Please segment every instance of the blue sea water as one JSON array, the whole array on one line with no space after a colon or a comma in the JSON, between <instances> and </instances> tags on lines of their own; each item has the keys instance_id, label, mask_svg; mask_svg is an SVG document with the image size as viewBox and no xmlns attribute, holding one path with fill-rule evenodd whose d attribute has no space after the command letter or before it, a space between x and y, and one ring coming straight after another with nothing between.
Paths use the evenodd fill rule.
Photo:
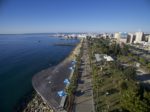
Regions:
<instances>
[{"instance_id":1,"label":"blue sea water","mask_svg":"<svg viewBox=\"0 0 150 112\"><path fill-rule=\"evenodd\" d=\"M72 46L55 46L52 44L61 42L72 43L76 43L79 41L77 40L60 40L60 38L47 36L49 35L47 34L23 34L21 35L0 35L0 112L12 112L17 103L23 98L23 96L29 93L33 90L31 81L33 76L34 75L41 70L57 64L63 60L66 56L68 56L74 47Z\"/></svg>"}]
</instances>

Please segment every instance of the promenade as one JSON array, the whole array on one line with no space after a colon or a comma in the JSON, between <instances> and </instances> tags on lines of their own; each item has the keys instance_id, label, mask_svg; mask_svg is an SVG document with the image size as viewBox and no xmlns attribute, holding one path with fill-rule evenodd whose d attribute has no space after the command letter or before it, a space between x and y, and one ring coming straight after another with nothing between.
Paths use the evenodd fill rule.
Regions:
<instances>
[{"instance_id":1,"label":"promenade","mask_svg":"<svg viewBox=\"0 0 150 112\"><path fill-rule=\"evenodd\" d=\"M71 72L69 68L71 66L72 66L71 62L79 52L80 46L81 48L81 43L77 45L77 46L73 51L70 56L66 58L66 59L56 66L51 68L46 69L38 73L33 77L32 82L33 87L36 91L41 97L48 105L48 106L56 112L63 111L63 106L62 108L60 104L62 99L62 98L58 96L57 92L61 90L64 90L65 86L64 82L63 84L64 79L69 78Z\"/></svg>"},{"instance_id":2,"label":"promenade","mask_svg":"<svg viewBox=\"0 0 150 112\"><path fill-rule=\"evenodd\" d=\"M88 48L86 41L85 41L83 45L83 51L82 62L80 70L81 76L78 82L78 86L76 92L75 98L75 102L74 102L75 104L73 110L75 112L94 112L93 96L92 93L92 81L91 83L92 76L91 71L89 58L88 53L87 47Z\"/></svg>"},{"instance_id":3,"label":"promenade","mask_svg":"<svg viewBox=\"0 0 150 112\"><path fill-rule=\"evenodd\" d=\"M68 69L70 65L71 60L72 59L68 58L66 59L61 63L55 67L51 68L49 68L40 72L34 76L32 80L32 84L34 88L36 91L49 106L51 108L55 111L58 111L59 109L60 104L61 100L61 96L60 98L57 94L57 92L64 89L65 87L64 82L63 84L64 79L69 77L70 73L70 70Z\"/></svg>"}]
</instances>

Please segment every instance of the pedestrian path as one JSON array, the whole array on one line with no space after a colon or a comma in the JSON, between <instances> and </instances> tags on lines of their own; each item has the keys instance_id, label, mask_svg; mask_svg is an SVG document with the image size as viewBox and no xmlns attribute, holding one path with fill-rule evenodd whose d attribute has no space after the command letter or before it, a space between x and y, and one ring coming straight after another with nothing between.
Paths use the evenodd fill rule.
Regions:
<instances>
[{"instance_id":1,"label":"pedestrian path","mask_svg":"<svg viewBox=\"0 0 150 112\"><path fill-rule=\"evenodd\" d=\"M74 108L73 111L76 112L94 112L93 109L94 111L93 106L93 100L91 80L91 71L89 59L87 47L87 43L85 43L87 42L83 43L83 49L82 64L80 70L81 68L81 77L78 82L78 86L76 91L75 102Z\"/></svg>"}]
</instances>

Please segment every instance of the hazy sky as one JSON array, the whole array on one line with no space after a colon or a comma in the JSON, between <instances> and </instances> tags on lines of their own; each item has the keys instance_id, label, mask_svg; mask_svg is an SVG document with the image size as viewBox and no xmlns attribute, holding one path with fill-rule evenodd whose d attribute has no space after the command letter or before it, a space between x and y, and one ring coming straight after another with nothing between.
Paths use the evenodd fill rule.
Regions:
<instances>
[{"instance_id":1,"label":"hazy sky","mask_svg":"<svg viewBox=\"0 0 150 112\"><path fill-rule=\"evenodd\" d=\"M119 31L132 32L138 31L140 30L146 32L150 32L150 0L0 0L0 33L31 33L54 32L115 32Z\"/></svg>"}]
</instances>

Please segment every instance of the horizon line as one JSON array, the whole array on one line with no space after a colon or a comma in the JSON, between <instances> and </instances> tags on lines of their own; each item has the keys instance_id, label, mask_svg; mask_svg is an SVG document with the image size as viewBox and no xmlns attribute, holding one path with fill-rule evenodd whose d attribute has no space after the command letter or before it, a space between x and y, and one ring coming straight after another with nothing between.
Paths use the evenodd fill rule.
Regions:
<instances>
[{"instance_id":1,"label":"horizon line","mask_svg":"<svg viewBox=\"0 0 150 112\"><path fill-rule=\"evenodd\" d=\"M21 35L26 34L50 34L55 33L53 34L60 33L100 33L98 34L105 33L112 33L123 32L121 31L117 31L115 32L40 32L26 33L0 33L0 35L14 35L17 34L15 35L19 34L17 35L21 34L19 35L23 34ZM144 32L146 34L150 34L150 32L138 31L134 32L126 32L129 33L133 33L140 32ZM127 31L122 31L125 32Z\"/></svg>"}]
</instances>

